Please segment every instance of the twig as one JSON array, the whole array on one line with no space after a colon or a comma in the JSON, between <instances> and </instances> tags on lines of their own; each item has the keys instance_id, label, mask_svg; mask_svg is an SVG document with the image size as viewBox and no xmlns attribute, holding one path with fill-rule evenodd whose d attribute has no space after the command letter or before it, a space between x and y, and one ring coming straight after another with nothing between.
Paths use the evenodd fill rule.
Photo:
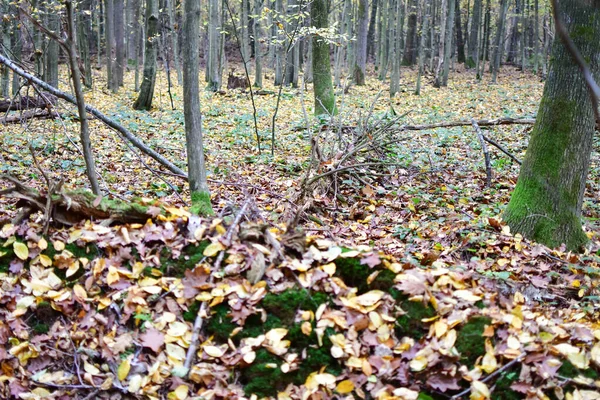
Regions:
<instances>
[{"instance_id":1,"label":"twig","mask_svg":"<svg viewBox=\"0 0 600 400\"><path fill-rule=\"evenodd\" d=\"M188 374L194 361L198 347L199 340L204 321L204 316L206 313L208 306L208 301L203 301L196 316L192 333L184 365L186 371L186 375ZM251 203L251 199L247 199L233 221L226 234L225 239L225 245L230 246L234 230L239 224L245 214L247 209ZM225 250L222 250L218 255L213 266L213 271L217 271L220 267L225 255ZM215 275L211 273L208 283L212 283Z\"/></svg>"},{"instance_id":2,"label":"twig","mask_svg":"<svg viewBox=\"0 0 600 400\"><path fill-rule=\"evenodd\" d=\"M451 127L468 126L472 125L471 120L457 120L459 121L443 122L425 125L402 125L396 130L403 131L413 131L426 130ZM496 119L488 120L485 119L476 121L479 126L514 125L512 124L531 125L535 124L535 118L500 118Z\"/></svg>"},{"instance_id":3,"label":"twig","mask_svg":"<svg viewBox=\"0 0 600 400\"><path fill-rule=\"evenodd\" d=\"M509 157L515 162L521 166L522 162L512 154L509 152L502 146L495 141L489 138L484 135L482 135L483 139L497 148Z\"/></svg>"},{"instance_id":4,"label":"twig","mask_svg":"<svg viewBox=\"0 0 600 400\"><path fill-rule=\"evenodd\" d=\"M522 353L521 355L511 361L492 373L481 380L482 383L486 383L498 375L505 371L509 369L515 364L522 361L525 357L527 353ZM470 387L451 397L451 400L457 400L470 393L472 389Z\"/></svg>"},{"instance_id":5,"label":"twig","mask_svg":"<svg viewBox=\"0 0 600 400\"><path fill-rule=\"evenodd\" d=\"M485 186L488 187L491 185L492 176L492 172L490 158L489 151L480 128L476 120L472 117L471 121L474 128L483 152L484 153L486 172L486 182Z\"/></svg>"}]
</instances>

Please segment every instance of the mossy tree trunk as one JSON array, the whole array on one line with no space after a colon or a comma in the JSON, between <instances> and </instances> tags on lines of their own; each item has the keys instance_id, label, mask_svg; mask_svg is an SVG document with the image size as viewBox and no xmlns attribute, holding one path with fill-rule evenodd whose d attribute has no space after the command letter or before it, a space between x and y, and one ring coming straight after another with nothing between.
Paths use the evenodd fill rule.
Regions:
<instances>
[{"instance_id":1,"label":"mossy tree trunk","mask_svg":"<svg viewBox=\"0 0 600 400\"><path fill-rule=\"evenodd\" d=\"M335 99L332 81L329 43L315 34L312 40L313 57L312 57L315 106L315 115L327 114L332 115L335 113ZM320 29L324 29L328 28L328 0L314 0L311 5L311 20L315 28ZM365 27L365 38L364 49L366 58L366 24Z\"/></svg>"},{"instance_id":2,"label":"mossy tree trunk","mask_svg":"<svg viewBox=\"0 0 600 400\"><path fill-rule=\"evenodd\" d=\"M568 249L577 250L588 241L581 224L581 210L590 160L595 121L589 93L581 73L562 43L556 41L553 48L549 75L537 115L537 119L520 173L518 182L504 215L504 219L514 232L554 248L564 243ZM597 81L600 77L600 40L600 8L591 7L588 1L561 2L561 13L573 40L586 60L590 62L590 68Z\"/></svg>"},{"instance_id":3,"label":"mossy tree trunk","mask_svg":"<svg viewBox=\"0 0 600 400\"><path fill-rule=\"evenodd\" d=\"M200 215L213 215L210 199L210 194L207 182L203 145L199 90L199 62L200 14L201 10L199 1L184 1L183 40L183 81L184 115L188 164L188 176L192 201L192 213Z\"/></svg>"},{"instance_id":4,"label":"mossy tree trunk","mask_svg":"<svg viewBox=\"0 0 600 400\"><path fill-rule=\"evenodd\" d=\"M359 0L358 6L357 21L358 29L357 29L356 52L355 62L353 72L353 80L358 85L364 85L365 81L367 50L368 8L368 0ZM327 12L325 7L325 13Z\"/></svg>"}]
</instances>

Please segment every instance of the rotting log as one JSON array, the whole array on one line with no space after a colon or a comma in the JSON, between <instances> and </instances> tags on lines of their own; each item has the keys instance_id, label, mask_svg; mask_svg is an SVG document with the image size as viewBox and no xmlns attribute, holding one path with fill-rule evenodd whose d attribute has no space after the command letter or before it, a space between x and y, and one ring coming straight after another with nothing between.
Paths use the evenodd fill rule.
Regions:
<instances>
[{"instance_id":1,"label":"rotting log","mask_svg":"<svg viewBox=\"0 0 600 400\"><path fill-rule=\"evenodd\" d=\"M0 112L17 111L21 110L40 109L47 109L51 108L56 102L56 98L49 94L44 94L44 96L21 96L16 99L10 99L0 100Z\"/></svg>"},{"instance_id":2,"label":"rotting log","mask_svg":"<svg viewBox=\"0 0 600 400\"><path fill-rule=\"evenodd\" d=\"M50 202L48 198L48 194L29 187L13 176L2 174L0 179L9 182L11 186L0 191L0 196L17 200L16 207L22 211L12 223L18 223L27 218L32 214L39 211L50 216L53 222L64 225L73 225L85 220L106 221L106 223L143 223L157 214L150 211L150 205L104 198L86 190L66 191L51 194ZM51 210L47 210L49 203Z\"/></svg>"},{"instance_id":3,"label":"rotting log","mask_svg":"<svg viewBox=\"0 0 600 400\"><path fill-rule=\"evenodd\" d=\"M27 110L22 112L5 116L0 116L0 124L16 124L21 123L30 119L55 119L61 117L59 113L55 111L41 110Z\"/></svg>"},{"instance_id":4,"label":"rotting log","mask_svg":"<svg viewBox=\"0 0 600 400\"><path fill-rule=\"evenodd\" d=\"M111 128L120 134L120 136L129 142L134 146L166 168L172 173L177 176L187 179L187 174L163 156L148 146L142 141L127 129L95 108L86 104L86 111L94 116ZM12 70L13 72L36 85L55 96L71 103L77 105L76 99L71 95L61 91L22 69L8 58L0 54L0 63Z\"/></svg>"}]
</instances>

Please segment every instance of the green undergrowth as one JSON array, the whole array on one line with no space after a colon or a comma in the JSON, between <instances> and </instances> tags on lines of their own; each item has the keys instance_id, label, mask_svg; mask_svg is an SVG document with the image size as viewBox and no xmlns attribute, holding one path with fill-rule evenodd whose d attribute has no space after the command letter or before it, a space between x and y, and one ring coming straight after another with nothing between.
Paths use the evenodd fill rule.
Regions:
<instances>
[{"instance_id":1,"label":"green undergrowth","mask_svg":"<svg viewBox=\"0 0 600 400\"><path fill-rule=\"evenodd\" d=\"M473 368L478 358L485 354L485 338L483 335L486 325L491 325L492 321L489 317L481 316L474 316L459 328L455 346L461 357L461 363L466 364L469 368Z\"/></svg>"},{"instance_id":2,"label":"green undergrowth","mask_svg":"<svg viewBox=\"0 0 600 400\"><path fill-rule=\"evenodd\" d=\"M297 385L303 384L310 373L317 371L324 366L326 371L335 374L341 373L342 369L339 363L330 353L331 343L328 337L336 332L329 327L323 336L321 347L314 329L315 325L313 321L311 334L307 335L302 332L301 325L303 321L297 321L296 317L299 311L316 311L319 305L331 301L327 294L319 292L310 293L303 289L289 289L279 293L268 293L256 307L265 309L267 317L263 322L261 314L253 314L246 319L242 330L232 337L231 335L238 326L232 319L229 306L223 303L212 308L212 315L206 326L207 333L213 337L215 341L224 342L230 339L239 344L243 338L256 337L276 328L286 328L288 332L284 340L290 340L290 350L303 356L298 365L298 369L285 374L281 370L282 359L264 349L258 350L255 361L249 366L239 368L240 380L243 384L246 395L254 394L259 397L274 396L292 382ZM183 317L187 320L192 320L200 304L194 303Z\"/></svg>"},{"instance_id":3,"label":"green undergrowth","mask_svg":"<svg viewBox=\"0 0 600 400\"><path fill-rule=\"evenodd\" d=\"M186 270L192 269L205 257L203 253L207 246L211 243L210 240L204 240L198 243L187 245L182 251L181 255L176 259L173 258L170 250L167 246L162 248L160 256L160 265L161 263L160 271L167 276L182 277L184 276Z\"/></svg>"},{"instance_id":4,"label":"green undergrowth","mask_svg":"<svg viewBox=\"0 0 600 400\"><path fill-rule=\"evenodd\" d=\"M361 264L361 260L357 258L346 258L338 257L334 262L336 266L336 271L335 276L341 278L347 286L356 287L359 295L370 290L377 290L388 291L394 284L394 279L397 275L390 270L383 268L377 269L371 268L366 264ZM369 278L374 272L378 272L374 279L369 283ZM342 252L348 252L350 249L343 248Z\"/></svg>"},{"instance_id":5,"label":"green undergrowth","mask_svg":"<svg viewBox=\"0 0 600 400\"><path fill-rule=\"evenodd\" d=\"M425 304L420 301L411 301L407 295L395 289L391 289L390 293L395 300L397 304L404 312L404 314L399 316L396 321L395 332L398 338L407 336L417 340L421 339L428 332L429 328L421 320L431 318L437 314L434 308L429 303Z\"/></svg>"},{"instance_id":6,"label":"green undergrowth","mask_svg":"<svg viewBox=\"0 0 600 400\"><path fill-rule=\"evenodd\" d=\"M515 370L509 370L500 374L500 376L495 383L494 389L491 395L491 400L519 400L524 398L524 395L515 391L510 388L514 382L518 381L519 377L519 372Z\"/></svg>"}]
</instances>

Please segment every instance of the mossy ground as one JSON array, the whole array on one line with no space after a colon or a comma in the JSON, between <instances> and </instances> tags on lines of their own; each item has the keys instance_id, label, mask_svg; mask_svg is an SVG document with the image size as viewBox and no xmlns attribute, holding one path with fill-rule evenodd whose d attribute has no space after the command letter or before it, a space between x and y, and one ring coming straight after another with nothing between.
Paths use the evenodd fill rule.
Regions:
<instances>
[{"instance_id":1,"label":"mossy ground","mask_svg":"<svg viewBox=\"0 0 600 400\"><path fill-rule=\"evenodd\" d=\"M361 264L360 259L354 258L346 258L338 257L334 262L336 266L336 271L335 275L343 280L347 286L357 287L359 294L375 289L385 291L389 290L394 284L394 279L396 275L391 271L387 269L381 269L377 270L371 268L366 264ZM368 280L369 276L378 270L378 275L369 284ZM343 249L344 252L349 249Z\"/></svg>"},{"instance_id":2,"label":"mossy ground","mask_svg":"<svg viewBox=\"0 0 600 400\"><path fill-rule=\"evenodd\" d=\"M209 240L205 240L198 243L189 245L184 248L181 255L176 259L172 258L168 247L164 247L161 253L161 266L160 271L168 276L183 277L186 270L194 268L205 257L203 253L206 248L211 242Z\"/></svg>"},{"instance_id":3,"label":"mossy ground","mask_svg":"<svg viewBox=\"0 0 600 400\"><path fill-rule=\"evenodd\" d=\"M486 326L491 324L492 320L488 317L482 316L476 316L471 318L459 329L455 346L461 357L461 362L472 368L475 364L478 358L485 354L485 338L483 334Z\"/></svg>"},{"instance_id":4,"label":"mossy ground","mask_svg":"<svg viewBox=\"0 0 600 400\"><path fill-rule=\"evenodd\" d=\"M422 321L422 319L433 318L436 314L435 309L429 304L424 304L419 301L413 301L409 300L409 296L402 293L395 289L391 289L390 293L400 307L405 313L397 318L395 331L397 336L400 338L406 336L419 340L427 333L428 328Z\"/></svg>"}]
</instances>

